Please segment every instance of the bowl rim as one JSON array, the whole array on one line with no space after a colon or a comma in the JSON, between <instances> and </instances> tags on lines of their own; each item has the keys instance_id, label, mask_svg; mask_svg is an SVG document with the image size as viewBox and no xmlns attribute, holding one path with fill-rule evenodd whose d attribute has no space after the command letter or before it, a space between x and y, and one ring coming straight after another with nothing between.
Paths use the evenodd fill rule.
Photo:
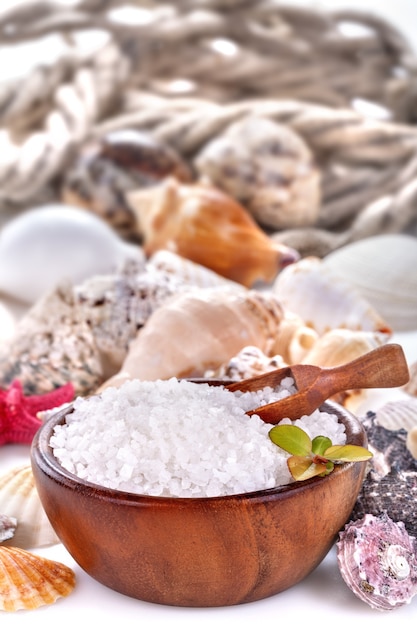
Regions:
<instances>
[{"instance_id":1,"label":"bowl rim","mask_svg":"<svg viewBox=\"0 0 417 626\"><path fill-rule=\"evenodd\" d=\"M57 483L72 490L87 491L96 498L128 504L139 503L154 503L160 505L184 504L192 502L207 503L215 503L220 501L257 500L263 500L278 496L282 498L290 497L294 491L301 493L306 489L310 489L321 484L323 480L332 481L341 473L349 471L355 463L348 462L335 466L334 470L325 477L315 477L302 481L295 482L266 489L218 496L179 497L175 496L155 496L128 491L118 490L85 480L65 469L54 455L49 441L55 426L65 423L66 416L74 410L72 402L64 407L50 413L36 433L32 441L30 453L32 467L37 466L41 472ZM344 407L333 401L327 400L318 409L337 415L339 420L345 425L348 443L366 446L367 442L366 432L359 419Z\"/></svg>"}]
</instances>

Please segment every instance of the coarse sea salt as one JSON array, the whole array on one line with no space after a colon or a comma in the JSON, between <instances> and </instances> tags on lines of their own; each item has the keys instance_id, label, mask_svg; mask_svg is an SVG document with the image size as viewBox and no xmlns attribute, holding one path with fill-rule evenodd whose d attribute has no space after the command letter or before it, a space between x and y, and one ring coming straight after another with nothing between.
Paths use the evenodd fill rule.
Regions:
<instances>
[{"instance_id":1,"label":"coarse sea salt","mask_svg":"<svg viewBox=\"0 0 417 626\"><path fill-rule=\"evenodd\" d=\"M108 388L100 395L76 399L65 423L55 427L50 442L54 455L66 470L89 482L118 490L153 496L196 497L211 497L237 494L276 487L293 482L286 462L289 455L272 443L268 435L271 425L264 423L256 414L249 418L245 412L295 392L292 379L285 379L277 389L267 388L258 392L232 393L222 386L216 386L173 378L165 381L129 381L119 388ZM306 431L311 438L323 434L328 436L334 444L344 444L346 440L345 429L334 414L317 411L294 422L284 418L281 423L295 423Z\"/></svg>"}]
</instances>

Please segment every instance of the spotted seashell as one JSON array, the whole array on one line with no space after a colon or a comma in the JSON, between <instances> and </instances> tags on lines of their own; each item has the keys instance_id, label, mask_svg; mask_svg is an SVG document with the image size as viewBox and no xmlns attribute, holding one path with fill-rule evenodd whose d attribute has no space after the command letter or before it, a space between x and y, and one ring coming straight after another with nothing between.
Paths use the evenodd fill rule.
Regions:
<instances>
[{"instance_id":1,"label":"spotted seashell","mask_svg":"<svg viewBox=\"0 0 417 626\"><path fill-rule=\"evenodd\" d=\"M11 469L0 477L0 510L4 514L17 520L17 526L14 534L2 540L8 540L6 545L26 549L30 549L50 546L58 543L59 541L45 513L38 495L30 465L25 465Z\"/></svg>"},{"instance_id":2,"label":"spotted seashell","mask_svg":"<svg viewBox=\"0 0 417 626\"><path fill-rule=\"evenodd\" d=\"M0 543L12 538L15 532L17 524L17 520L14 518L4 514L0 514Z\"/></svg>"},{"instance_id":3,"label":"spotted seashell","mask_svg":"<svg viewBox=\"0 0 417 626\"><path fill-rule=\"evenodd\" d=\"M244 206L260 224L273 229L282 229L313 225L318 218L321 197L320 172L314 161L312 153L302 138L290 127L262 117L248 116L233 124L220 137L212 139L196 157L195 164L200 176L208 177L213 184L229 194Z\"/></svg>"},{"instance_id":4,"label":"spotted seashell","mask_svg":"<svg viewBox=\"0 0 417 626\"><path fill-rule=\"evenodd\" d=\"M28 610L51 604L60 598L68 596L75 587L75 575L71 568L61 563L33 554L20 548L0 546L0 610L11 612L23 609Z\"/></svg>"},{"instance_id":5,"label":"spotted seashell","mask_svg":"<svg viewBox=\"0 0 417 626\"><path fill-rule=\"evenodd\" d=\"M350 589L362 600L374 609L382 611L395 609L409 603L417 592L417 548L415 538L408 534L402 522L394 522L384 513L379 516L367 514L360 520L349 522L339 534L337 545L337 560L342 577Z\"/></svg>"}]
</instances>

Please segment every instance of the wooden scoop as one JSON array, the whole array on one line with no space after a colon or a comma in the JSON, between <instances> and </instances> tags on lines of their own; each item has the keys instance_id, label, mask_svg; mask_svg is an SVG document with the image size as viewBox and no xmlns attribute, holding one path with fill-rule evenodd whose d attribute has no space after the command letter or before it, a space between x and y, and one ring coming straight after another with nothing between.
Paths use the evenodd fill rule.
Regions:
<instances>
[{"instance_id":1,"label":"wooden scoop","mask_svg":"<svg viewBox=\"0 0 417 626\"><path fill-rule=\"evenodd\" d=\"M398 387L407 383L410 375L406 360L401 346L396 344L387 344L371 351L350 362L334 368L322 368L314 365L302 364L281 368L247 379L226 385L230 391L256 391L268 386L275 388L286 377L293 377L297 392L290 396L260 407L247 413L251 415L255 413L266 423L275 424L284 418L297 419L304 415L309 415L327 399L339 392L351 389L380 388Z\"/></svg>"}]
</instances>

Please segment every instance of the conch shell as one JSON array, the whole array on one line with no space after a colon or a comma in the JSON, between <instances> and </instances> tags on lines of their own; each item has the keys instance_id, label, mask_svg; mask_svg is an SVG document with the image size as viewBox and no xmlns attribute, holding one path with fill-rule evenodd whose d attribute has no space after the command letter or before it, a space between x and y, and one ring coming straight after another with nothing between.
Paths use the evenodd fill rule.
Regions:
<instances>
[{"instance_id":1,"label":"conch shell","mask_svg":"<svg viewBox=\"0 0 417 626\"><path fill-rule=\"evenodd\" d=\"M63 564L31 553L20 548L0 546L0 610L12 612L22 609L30 610L53 603L60 598L68 596L73 590L75 586L75 574L70 568Z\"/></svg>"},{"instance_id":2,"label":"conch shell","mask_svg":"<svg viewBox=\"0 0 417 626\"><path fill-rule=\"evenodd\" d=\"M195 165L200 175L208 177L213 184L227 192L239 202L243 204L258 222L271 229L284 229L313 225L318 218L321 196L321 178L319 169L315 164L312 152L303 139L290 127L262 117L248 116L231 125L225 133L209 142L196 157Z\"/></svg>"},{"instance_id":3,"label":"conch shell","mask_svg":"<svg viewBox=\"0 0 417 626\"><path fill-rule=\"evenodd\" d=\"M274 243L241 205L225 193L208 184L185 185L173 178L169 178L160 185L147 190L131 191L127 196L130 205L135 209L143 239L143 247L148 257L160 249L167 249L211 269L221 275L251 288L256 282L271 283L282 268L298 259L299 255L296 251L286 246Z\"/></svg>"},{"instance_id":4,"label":"conch shell","mask_svg":"<svg viewBox=\"0 0 417 626\"><path fill-rule=\"evenodd\" d=\"M270 293L249 290L239 291L219 288L196 290L174 296L153 313L131 344L126 358L119 373L107 381L104 386L116 386L131 378L145 380L166 379L172 377L203 377L205 372L211 369L215 370L246 346L251 345L259 348L266 353L270 351L278 328L283 318L283 311L277 298Z\"/></svg>"},{"instance_id":5,"label":"conch shell","mask_svg":"<svg viewBox=\"0 0 417 626\"><path fill-rule=\"evenodd\" d=\"M17 525L14 535L4 545L19 547L25 549L32 549L50 546L60 542L48 519L42 505L35 485L32 471L30 465L22 465L8 471L0 477L0 511L16 519Z\"/></svg>"}]
</instances>

